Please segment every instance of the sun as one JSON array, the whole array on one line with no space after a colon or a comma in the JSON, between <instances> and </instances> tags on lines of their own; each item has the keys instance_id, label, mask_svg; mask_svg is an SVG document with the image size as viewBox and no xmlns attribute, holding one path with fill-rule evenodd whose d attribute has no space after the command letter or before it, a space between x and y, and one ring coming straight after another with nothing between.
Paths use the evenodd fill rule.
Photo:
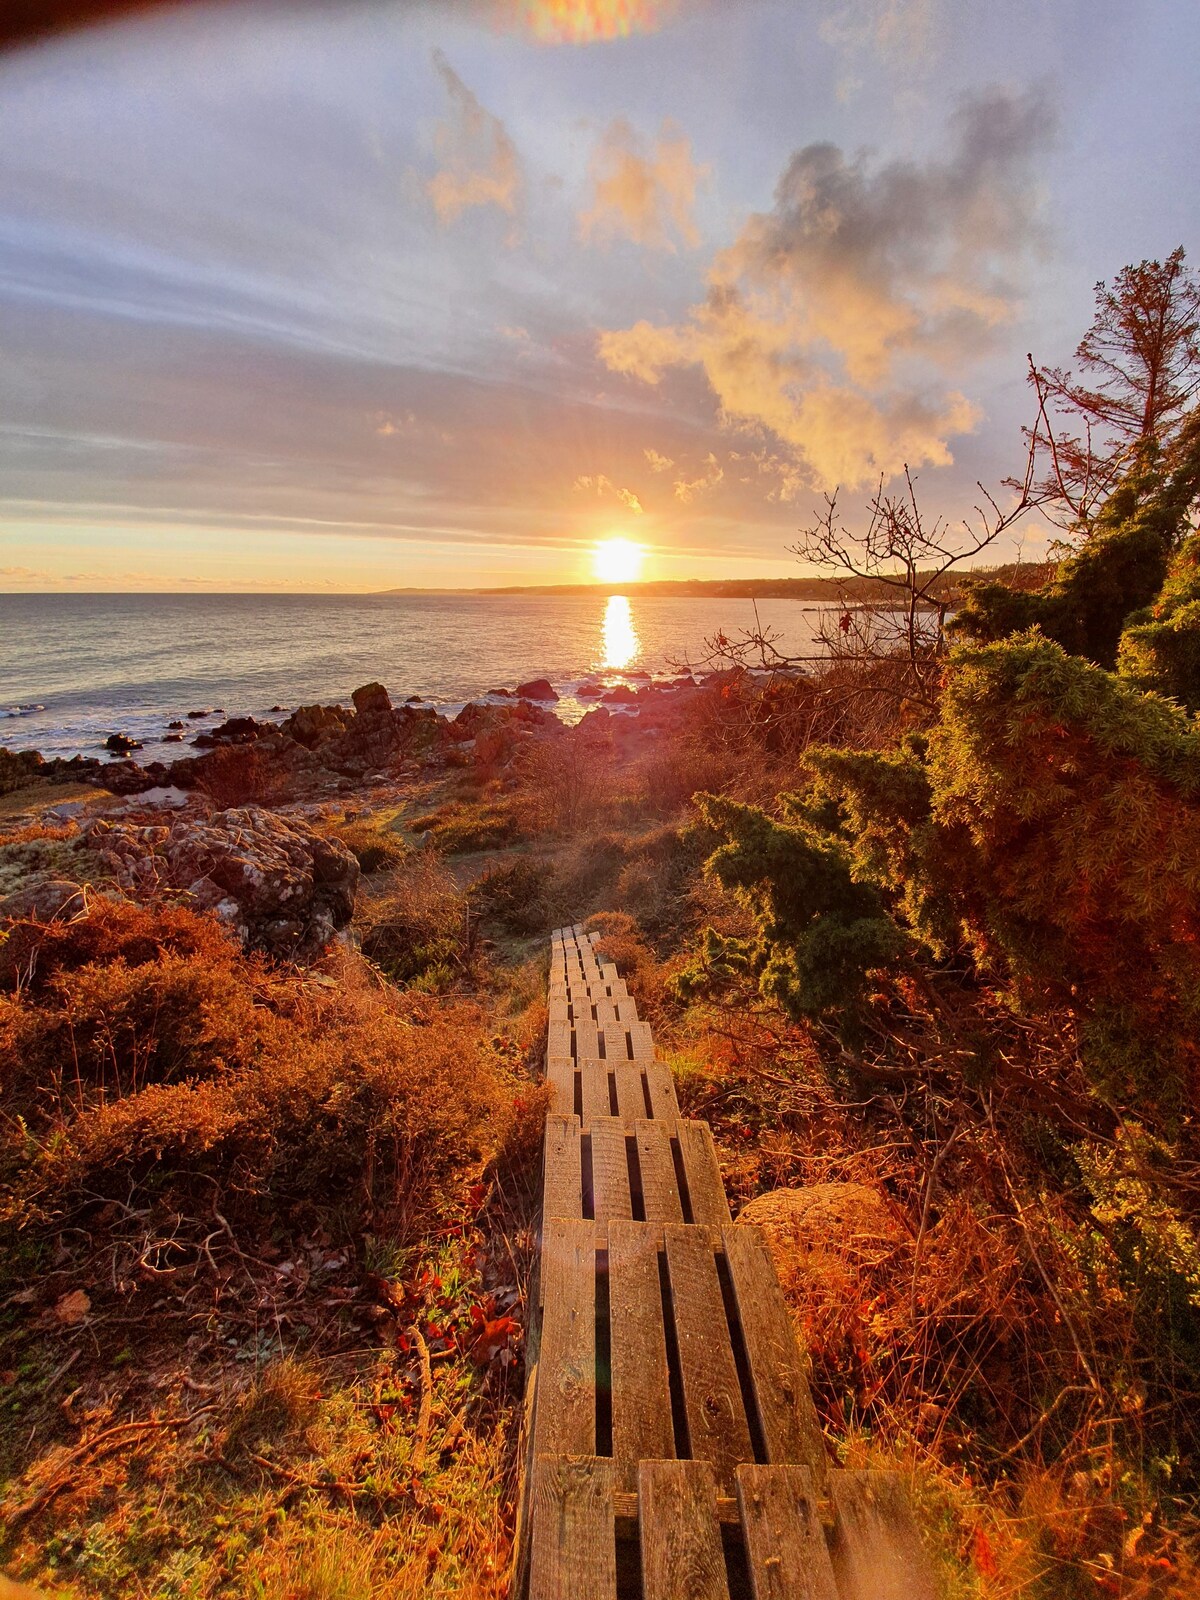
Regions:
<instances>
[{"instance_id":1,"label":"sun","mask_svg":"<svg viewBox=\"0 0 1200 1600\"><path fill-rule=\"evenodd\" d=\"M644 557L644 551L641 546L625 538L615 537L603 540L596 545L593 552L593 564L596 577L603 583L626 583L637 581Z\"/></svg>"}]
</instances>

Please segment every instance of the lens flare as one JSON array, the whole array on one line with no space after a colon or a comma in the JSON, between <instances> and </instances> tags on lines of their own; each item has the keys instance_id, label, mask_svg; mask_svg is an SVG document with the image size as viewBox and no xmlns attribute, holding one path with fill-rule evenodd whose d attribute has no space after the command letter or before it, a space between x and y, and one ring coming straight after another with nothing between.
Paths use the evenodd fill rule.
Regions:
<instances>
[{"instance_id":1,"label":"lens flare","mask_svg":"<svg viewBox=\"0 0 1200 1600\"><path fill-rule=\"evenodd\" d=\"M651 32L658 28L673 8L672 0L515 0L515 10L519 25L539 40L549 43L589 43L628 37L636 33Z\"/></svg>"},{"instance_id":2,"label":"lens flare","mask_svg":"<svg viewBox=\"0 0 1200 1600\"><path fill-rule=\"evenodd\" d=\"M636 659L640 649L640 641L634 626L631 606L629 600L622 596L611 596L607 602L603 624L603 668L613 670L623 669Z\"/></svg>"}]
</instances>

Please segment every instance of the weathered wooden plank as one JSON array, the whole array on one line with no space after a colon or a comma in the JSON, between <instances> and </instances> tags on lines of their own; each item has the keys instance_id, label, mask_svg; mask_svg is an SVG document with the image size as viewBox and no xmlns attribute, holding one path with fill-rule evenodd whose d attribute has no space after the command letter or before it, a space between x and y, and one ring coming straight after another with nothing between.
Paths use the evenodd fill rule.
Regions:
<instances>
[{"instance_id":1,"label":"weathered wooden plank","mask_svg":"<svg viewBox=\"0 0 1200 1600\"><path fill-rule=\"evenodd\" d=\"M592 1455L596 1448L595 1231L593 1222L550 1219L543 1226L541 1256L543 1319L538 1365L534 1431L534 1452L543 1454Z\"/></svg>"},{"instance_id":2,"label":"weathered wooden plank","mask_svg":"<svg viewBox=\"0 0 1200 1600\"><path fill-rule=\"evenodd\" d=\"M669 1125L644 1119L631 1121L629 1126L636 1139L645 1217L648 1222L682 1222L681 1202L670 1144Z\"/></svg>"},{"instance_id":3,"label":"weathered wooden plank","mask_svg":"<svg viewBox=\"0 0 1200 1600\"><path fill-rule=\"evenodd\" d=\"M600 961L600 972L605 982L614 983L619 981L619 975L617 967L614 963L606 961Z\"/></svg>"},{"instance_id":4,"label":"weathered wooden plank","mask_svg":"<svg viewBox=\"0 0 1200 1600\"><path fill-rule=\"evenodd\" d=\"M680 1113L672 1074L665 1062L639 1062L644 1074L654 1118L672 1122L678 1120Z\"/></svg>"},{"instance_id":5,"label":"weathered wooden plank","mask_svg":"<svg viewBox=\"0 0 1200 1600\"><path fill-rule=\"evenodd\" d=\"M842 1600L934 1600L941 1593L922 1542L902 1475L893 1472L863 1471L830 1471L829 1485L836 1518L832 1545L833 1567Z\"/></svg>"},{"instance_id":6,"label":"weathered wooden plank","mask_svg":"<svg viewBox=\"0 0 1200 1600\"><path fill-rule=\"evenodd\" d=\"M547 1057L566 1057L572 1055L571 1040L571 1027L567 1022L551 1023L548 1028Z\"/></svg>"},{"instance_id":7,"label":"weathered wooden plank","mask_svg":"<svg viewBox=\"0 0 1200 1600\"><path fill-rule=\"evenodd\" d=\"M580 1146L581 1133L579 1119L573 1115L550 1115L547 1119L544 1143L543 1219L582 1219L581 1151Z\"/></svg>"},{"instance_id":8,"label":"weathered wooden plank","mask_svg":"<svg viewBox=\"0 0 1200 1600\"><path fill-rule=\"evenodd\" d=\"M594 1204L594 1216L598 1224L610 1218L632 1218L628 1162L624 1124L620 1119L609 1116L592 1118L590 1123Z\"/></svg>"},{"instance_id":9,"label":"weathered wooden plank","mask_svg":"<svg viewBox=\"0 0 1200 1600\"><path fill-rule=\"evenodd\" d=\"M575 1024L575 1055L577 1059L595 1059L600 1057L599 1041L599 1031L594 1022L580 1018Z\"/></svg>"},{"instance_id":10,"label":"weathered wooden plank","mask_svg":"<svg viewBox=\"0 0 1200 1600\"><path fill-rule=\"evenodd\" d=\"M641 1070L635 1063L617 1062L611 1066L612 1077L616 1087L618 1114L628 1121L635 1118L645 1119L647 1112Z\"/></svg>"},{"instance_id":11,"label":"weathered wooden plank","mask_svg":"<svg viewBox=\"0 0 1200 1600\"><path fill-rule=\"evenodd\" d=\"M644 1600L728 1600L729 1593L717 1511L717 1495L711 1467L703 1461L643 1460L639 1470L641 1564Z\"/></svg>"},{"instance_id":12,"label":"weathered wooden plank","mask_svg":"<svg viewBox=\"0 0 1200 1600\"><path fill-rule=\"evenodd\" d=\"M629 1036L633 1059L642 1060L655 1060L655 1052L650 1025L643 1020L629 1024L627 1031Z\"/></svg>"},{"instance_id":13,"label":"weathered wooden plank","mask_svg":"<svg viewBox=\"0 0 1200 1600\"><path fill-rule=\"evenodd\" d=\"M731 1218L711 1131L707 1123L696 1121L681 1121L676 1124L676 1134L680 1145L693 1222L718 1227L729 1225Z\"/></svg>"},{"instance_id":14,"label":"weathered wooden plank","mask_svg":"<svg viewBox=\"0 0 1200 1600\"><path fill-rule=\"evenodd\" d=\"M595 1022L601 1030L617 1029L619 1025L616 1005L608 998L599 998L594 1001L592 1006Z\"/></svg>"},{"instance_id":15,"label":"weathered wooden plank","mask_svg":"<svg viewBox=\"0 0 1200 1600\"><path fill-rule=\"evenodd\" d=\"M629 1060L627 1036L626 1030L619 1024L614 1023L601 1030L604 1040L604 1053L607 1060L624 1063Z\"/></svg>"},{"instance_id":16,"label":"weathered wooden plank","mask_svg":"<svg viewBox=\"0 0 1200 1600\"><path fill-rule=\"evenodd\" d=\"M647 1457L666 1458L675 1454L659 1265L661 1230L647 1223L612 1219L607 1228L608 1249L613 1455L618 1489L631 1490L637 1486L637 1463Z\"/></svg>"},{"instance_id":17,"label":"weathered wooden plank","mask_svg":"<svg viewBox=\"0 0 1200 1600\"><path fill-rule=\"evenodd\" d=\"M719 1484L731 1492L737 1464L753 1460L753 1450L728 1328L711 1236L707 1229L669 1224L664 1230L674 1320L679 1353L691 1457L711 1461Z\"/></svg>"},{"instance_id":18,"label":"weathered wooden plank","mask_svg":"<svg viewBox=\"0 0 1200 1600\"><path fill-rule=\"evenodd\" d=\"M563 998L551 998L548 1005L548 1027L553 1028L571 1027L571 1002L564 996Z\"/></svg>"},{"instance_id":19,"label":"weathered wooden plank","mask_svg":"<svg viewBox=\"0 0 1200 1600\"><path fill-rule=\"evenodd\" d=\"M572 1115L575 1110L574 1086L575 1082L575 1062L569 1056L548 1057L546 1065L546 1077L552 1087L552 1111L560 1115Z\"/></svg>"},{"instance_id":20,"label":"weathered wooden plank","mask_svg":"<svg viewBox=\"0 0 1200 1600\"><path fill-rule=\"evenodd\" d=\"M580 1067L583 1119L585 1126L589 1126L598 1118L609 1118L612 1113L608 1068L606 1062L587 1062Z\"/></svg>"},{"instance_id":21,"label":"weathered wooden plank","mask_svg":"<svg viewBox=\"0 0 1200 1600\"><path fill-rule=\"evenodd\" d=\"M534 1461L534 1474L529 1600L617 1600L616 1547L611 1462L590 1457L580 1461L540 1454Z\"/></svg>"},{"instance_id":22,"label":"weathered wooden plank","mask_svg":"<svg viewBox=\"0 0 1200 1600\"><path fill-rule=\"evenodd\" d=\"M766 1245L757 1229L741 1225L722 1228L722 1238L740 1321L750 1375L769 1462L804 1464L810 1468L819 1492L823 1492L828 1470L825 1448L795 1333Z\"/></svg>"},{"instance_id":23,"label":"weathered wooden plank","mask_svg":"<svg viewBox=\"0 0 1200 1600\"><path fill-rule=\"evenodd\" d=\"M804 1466L744 1464L737 1470L737 1490L754 1600L840 1600L820 1519L811 1474Z\"/></svg>"},{"instance_id":24,"label":"weathered wooden plank","mask_svg":"<svg viewBox=\"0 0 1200 1600\"><path fill-rule=\"evenodd\" d=\"M618 1021L625 1027L639 1020L635 1001L627 993L623 995L614 995L611 999Z\"/></svg>"}]
</instances>

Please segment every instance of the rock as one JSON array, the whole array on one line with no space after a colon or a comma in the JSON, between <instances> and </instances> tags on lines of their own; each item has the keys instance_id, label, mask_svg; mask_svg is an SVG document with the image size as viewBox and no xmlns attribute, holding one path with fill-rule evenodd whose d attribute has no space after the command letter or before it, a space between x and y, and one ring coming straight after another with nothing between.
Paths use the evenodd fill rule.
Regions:
<instances>
[{"instance_id":1,"label":"rock","mask_svg":"<svg viewBox=\"0 0 1200 1600\"><path fill-rule=\"evenodd\" d=\"M183 729L185 725L183 721L179 720L173 720L168 723L168 728L172 730L179 730Z\"/></svg>"},{"instance_id":2,"label":"rock","mask_svg":"<svg viewBox=\"0 0 1200 1600\"><path fill-rule=\"evenodd\" d=\"M548 680L544 678L530 681L518 686L514 692L516 697L541 702L555 702L560 698Z\"/></svg>"},{"instance_id":3,"label":"rock","mask_svg":"<svg viewBox=\"0 0 1200 1600\"><path fill-rule=\"evenodd\" d=\"M390 713L392 709L389 693L383 685L377 682L371 682L353 691L352 698L356 712L362 715L370 715Z\"/></svg>"},{"instance_id":4,"label":"rock","mask_svg":"<svg viewBox=\"0 0 1200 1600\"><path fill-rule=\"evenodd\" d=\"M281 732L308 748L313 748L324 739L333 737L344 732L349 722L348 714L339 707L324 707L319 705L301 706L290 715L280 727Z\"/></svg>"},{"instance_id":5,"label":"rock","mask_svg":"<svg viewBox=\"0 0 1200 1600\"><path fill-rule=\"evenodd\" d=\"M405 705L414 705L423 704L423 697L417 694L412 694L405 698Z\"/></svg>"},{"instance_id":6,"label":"rock","mask_svg":"<svg viewBox=\"0 0 1200 1600\"><path fill-rule=\"evenodd\" d=\"M513 692L506 688L492 688L486 691L488 697L503 698L513 698Z\"/></svg>"},{"instance_id":7,"label":"rock","mask_svg":"<svg viewBox=\"0 0 1200 1600\"><path fill-rule=\"evenodd\" d=\"M164 736L163 742L170 743L176 743L183 742L184 737L182 733L169 733Z\"/></svg>"},{"instance_id":8,"label":"rock","mask_svg":"<svg viewBox=\"0 0 1200 1600\"><path fill-rule=\"evenodd\" d=\"M143 744L130 736L118 733L113 733L105 741L104 748L109 751L123 755L142 748Z\"/></svg>"},{"instance_id":9,"label":"rock","mask_svg":"<svg viewBox=\"0 0 1200 1600\"><path fill-rule=\"evenodd\" d=\"M86 891L79 883L46 875L40 875L31 878L12 893L0 900L0 919L26 919L45 923L71 918L86 909Z\"/></svg>"},{"instance_id":10,"label":"rock","mask_svg":"<svg viewBox=\"0 0 1200 1600\"><path fill-rule=\"evenodd\" d=\"M213 714L212 708L188 711L187 717L193 720L202 719Z\"/></svg>"},{"instance_id":11,"label":"rock","mask_svg":"<svg viewBox=\"0 0 1200 1600\"><path fill-rule=\"evenodd\" d=\"M610 703L628 704L637 702L639 692L626 685L618 685L603 695L603 702Z\"/></svg>"},{"instance_id":12,"label":"rock","mask_svg":"<svg viewBox=\"0 0 1200 1600\"><path fill-rule=\"evenodd\" d=\"M98 853L120 887L133 895L157 896L164 889L186 890L197 906L214 911L247 948L262 949L275 956L302 959L314 956L351 918L359 875L358 861L342 842L322 836L297 818L285 818L255 805L228 809L209 818L184 817L167 826L97 819L84 834L86 847Z\"/></svg>"},{"instance_id":13,"label":"rock","mask_svg":"<svg viewBox=\"0 0 1200 1600\"><path fill-rule=\"evenodd\" d=\"M287 712L288 708L278 704L275 704L270 709L270 714L282 714Z\"/></svg>"},{"instance_id":14,"label":"rock","mask_svg":"<svg viewBox=\"0 0 1200 1600\"><path fill-rule=\"evenodd\" d=\"M781 1260L794 1259L797 1252L871 1254L888 1250L906 1239L909 1231L882 1193L865 1185L846 1182L780 1189L756 1197L744 1207L737 1221L761 1226L773 1254Z\"/></svg>"},{"instance_id":15,"label":"rock","mask_svg":"<svg viewBox=\"0 0 1200 1600\"><path fill-rule=\"evenodd\" d=\"M602 686L598 685L581 685L577 691L577 697L582 699L591 698L599 698L604 692Z\"/></svg>"},{"instance_id":16,"label":"rock","mask_svg":"<svg viewBox=\"0 0 1200 1600\"><path fill-rule=\"evenodd\" d=\"M252 716L231 718L216 728L202 732L193 742L196 746L205 747L251 743L276 730L272 725L260 723Z\"/></svg>"}]
</instances>

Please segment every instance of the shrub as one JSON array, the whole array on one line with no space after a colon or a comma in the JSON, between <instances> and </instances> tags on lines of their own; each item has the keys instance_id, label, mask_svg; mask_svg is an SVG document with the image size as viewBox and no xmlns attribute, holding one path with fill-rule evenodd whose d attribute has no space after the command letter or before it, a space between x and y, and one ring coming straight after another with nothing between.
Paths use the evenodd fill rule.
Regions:
<instances>
[{"instance_id":1,"label":"shrub","mask_svg":"<svg viewBox=\"0 0 1200 1600\"><path fill-rule=\"evenodd\" d=\"M471 970L475 949L467 899L444 864L434 854L423 852L409 856L383 891L360 897L356 917L363 952L395 981L406 984L418 983L430 990L449 989Z\"/></svg>"},{"instance_id":2,"label":"shrub","mask_svg":"<svg viewBox=\"0 0 1200 1600\"><path fill-rule=\"evenodd\" d=\"M512 933L526 935L550 931L561 911L558 902L553 896L551 875L548 865L523 856L514 861L505 862L490 869L472 884L468 891L468 900L475 913L485 919L493 920Z\"/></svg>"},{"instance_id":3,"label":"shrub","mask_svg":"<svg viewBox=\"0 0 1200 1600\"><path fill-rule=\"evenodd\" d=\"M379 825L367 819L356 819L350 820L344 819L331 829L332 835L348 847L355 856L362 871L367 874L374 874L397 866L409 853L407 845L391 828Z\"/></svg>"},{"instance_id":4,"label":"shrub","mask_svg":"<svg viewBox=\"0 0 1200 1600\"><path fill-rule=\"evenodd\" d=\"M1120 640L1117 667L1119 674L1139 688L1172 697L1193 713L1200 709L1200 535L1190 535L1174 558L1166 581L1153 607L1130 617Z\"/></svg>"},{"instance_id":5,"label":"shrub","mask_svg":"<svg viewBox=\"0 0 1200 1600\"><path fill-rule=\"evenodd\" d=\"M613 768L611 735L581 724L553 737L542 737L528 741L516 761L522 801L531 831L572 832L597 820L613 798Z\"/></svg>"},{"instance_id":6,"label":"shrub","mask_svg":"<svg viewBox=\"0 0 1200 1600\"><path fill-rule=\"evenodd\" d=\"M445 854L452 854L507 847L524 837L523 823L517 805L509 798L494 798L475 801L451 801L434 811L411 821L411 831L425 834L435 848Z\"/></svg>"}]
</instances>

